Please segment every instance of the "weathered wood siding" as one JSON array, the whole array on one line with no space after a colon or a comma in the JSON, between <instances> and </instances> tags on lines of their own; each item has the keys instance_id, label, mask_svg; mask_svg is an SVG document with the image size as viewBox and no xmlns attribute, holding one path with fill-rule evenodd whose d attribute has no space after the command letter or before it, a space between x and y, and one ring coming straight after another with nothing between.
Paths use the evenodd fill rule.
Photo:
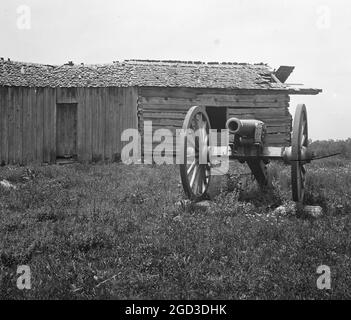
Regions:
<instances>
[{"instance_id":1,"label":"weathered wood siding","mask_svg":"<svg viewBox=\"0 0 351 320\"><path fill-rule=\"evenodd\" d=\"M56 111L56 157L63 157L68 156L72 157L77 156L77 136L78 138L77 129L77 103L66 103L62 104L57 104Z\"/></svg>"},{"instance_id":2,"label":"weathered wood siding","mask_svg":"<svg viewBox=\"0 0 351 320\"><path fill-rule=\"evenodd\" d=\"M53 162L55 159L55 134L53 130L55 121L55 108L56 98L55 89L47 88L0 87L0 163L5 164L23 164L33 162Z\"/></svg>"},{"instance_id":3,"label":"weathered wood siding","mask_svg":"<svg viewBox=\"0 0 351 320\"><path fill-rule=\"evenodd\" d=\"M37 88L12 87L0 87L0 164L23 164L36 162L41 163L45 162L53 164L56 160L56 104L68 104L73 103L77 104L77 143L78 161L114 160L119 157L122 148L121 139L121 134L125 128L137 128L137 90L133 88Z\"/></svg>"},{"instance_id":4,"label":"weathered wood siding","mask_svg":"<svg viewBox=\"0 0 351 320\"><path fill-rule=\"evenodd\" d=\"M283 93L277 94L248 91L234 91L207 89L169 88L119 88L115 87L99 88L44 88L0 87L0 163L7 164L23 164L35 162L42 163L55 163L57 154L56 132L57 104L75 104L77 109L77 150L78 160L83 161L115 160L120 156L123 145L121 141L121 135L124 129L131 128L139 128L142 134L144 120L152 120L153 130L164 128L170 129L175 133L176 129L181 128L187 111L191 106L196 105L207 107L226 107L227 118L234 116L242 118L253 118L264 121L267 125L268 133L266 140L267 145L276 146L286 146L290 144L291 116L288 109L289 105L289 96Z\"/></svg>"},{"instance_id":5,"label":"weathered wood siding","mask_svg":"<svg viewBox=\"0 0 351 320\"><path fill-rule=\"evenodd\" d=\"M272 146L289 146L291 139L290 135L292 118L288 110L290 97L286 94L263 94L258 92L246 91L231 91L207 89L171 88L139 88L138 113L141 129L144 121L152 121L154 131L160 128L167 128L173 131L182 127L183 121L187 112L190 107L195 105L207 107L226 107L227 113L227 118L232 117L261 120L266 123L268 134L266 138L266 144Z\"/></svg>"},{"instance_id":6,"label":"weathered wood siding","mask_svg":"<svg viewBox=\"0 0 351 320\"><path fill-rule=\"evenodd\" d=\"M70 101L73 103L77 102L78 108L77 112L78 114L78 138L77 143L78 155L78 159L84 161L114 161L119 158L123 145L121 141L121 135L123 131L128 128L137 128L137 90L134 88L126 88L108 87L106 88L77 88L75 95L67 89L60 89L61 93L58 92L58 102L67 103Z\"/></svg>"}]
</instances>

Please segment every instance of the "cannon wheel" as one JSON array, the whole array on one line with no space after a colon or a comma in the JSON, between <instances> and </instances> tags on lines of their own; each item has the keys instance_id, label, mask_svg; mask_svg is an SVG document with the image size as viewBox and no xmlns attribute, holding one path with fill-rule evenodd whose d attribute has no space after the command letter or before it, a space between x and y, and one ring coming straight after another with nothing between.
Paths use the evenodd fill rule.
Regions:
<instances>
[{"instance_id":1,"label":"cannon wheel","mask_svg":"<svg viewBox=\"0 0 351 320\"><path fill-rule=\"evenodd\" d=\"M210 182L211 176L209 153L209 133L211 128L209 118L204 108L203 107L193 106L187 113L183 123L183 130L187 130L183 135L183 164L180 164L180 175L184 191L189 199L197 201L203 199L206 195L207 190ZM202 149L206 154L204 156L208 161L204 164L200 164L200 153ZM198 138L194 136L194 132L199 131L200 134Z\"/></svg>"},{"instance_id":2,"label":"cannon wheel","mask_svg":"<svg viewBox=\"0 0 351 320\"><path fill-rule=\"evenodd\" d=\"M301 160L301 153L302 147L308 147L308 134L307 113L306 108L304 104L299 104L296 109L295 114L293 125L292 140L291 153L292 151L291 175L292 189L292 193L293 201L300 203L304 202L303 201L304 195L304 187L306 171L303 164Z\"/></svg>"}]
</instances>

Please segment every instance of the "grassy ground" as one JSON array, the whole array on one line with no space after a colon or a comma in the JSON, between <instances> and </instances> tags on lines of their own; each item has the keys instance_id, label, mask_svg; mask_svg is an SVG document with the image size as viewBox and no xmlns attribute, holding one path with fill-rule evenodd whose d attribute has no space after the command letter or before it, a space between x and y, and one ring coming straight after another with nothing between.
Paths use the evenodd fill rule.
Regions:
<instances>
[{"instance_id":1,"label":"grassy ground","mask_svg":"<svg viewBox=\"0 0 351 320\"><path fill-rule=\"evenodd\" d=\"M53 299L98 299L102 298L167 299L312 299L351 298L351 163L334 159L309 165L308 172L306 203L320 205L324 210L324 216L316 220L298 217L291 212L273 213L275 208L283 204L289 205L290 193L290 176L288 168L275 163L270 169L274 178L274 190L266 194L258 190L250 176L242 174L245 170L237 165L218 185L222 192L215 198L212 206L206 210L181 202L184 197L179 181L178 168L173 166L86 165L78 164L63 166L21 167L0 167L0 180L6 179L15 185L17 189L0 188L0 299L46 298ZM32 276L32 289L24 292L16 288L17 265L30 265ZM317 267L323 264L331 268L332 289L320 291L316 288Z\"/></svg>"}]
</instances>

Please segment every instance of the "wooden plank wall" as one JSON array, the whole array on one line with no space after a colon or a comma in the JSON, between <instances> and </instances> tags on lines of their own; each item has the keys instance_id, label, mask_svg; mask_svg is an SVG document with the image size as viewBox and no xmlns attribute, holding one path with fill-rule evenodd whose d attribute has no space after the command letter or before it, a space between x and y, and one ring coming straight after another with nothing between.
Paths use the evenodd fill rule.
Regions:
<instances>
[{"instance_id":1,"label":"wooden plank wall","mask_svg":"<svg viewBox=\"0 0 351 320\"><path fill-rule=\"evenodd\" d=\"M142 130L144 120L152 120L154 131L160 128L169 128L174 134L176 129L181 128L186 114L189 108L195 105L207 107L227 107L227 118L232 117L237 117L245 119L255 119L265 121L268 133L266 139L266 145L273 146L286 146L290 145L291 122L292 118L288 110L290 97L286 94L264 94L256 92L240 92L209 89L205 90L185 88L149 88L139 88L138 116L140 122L139 126Z\"/></svg>"},{"instance_id":2,"label":"wooden plank wall","mask_svg":"<svg viewBox=\"0 0 351 320\"><path fill-rule=\"evenodd\" d=\"M65 103L63 104L57 104L56 111L56 157L63 157L67 155L72 156L77 156L77 103Z\"/></svg>"},{"instance_id":3,"label":"wooden plank wall","mask_svg":"<svg viewBox=\"0 0 351 320\"><path fill-rule=\"evenodd\" d=\"M119 158L122 149L121 134L125 128L138 128L137 111L137 101L138 97L136 88L34 88L12 87L0 87L0 164L24 164L36 162L56 163L56 103L77 103L77 127L78 135L77 139L78 161L97 161L102 160L113 161Z\"/></svg>"},{"instance_id":4,"label":"wooden plank wall","mask_svg":"<svg viewBox=\"0 0 351 320\"><path fill-rule=\"evenodd\" d=\"M55 89L48 88L0 87L0 164L25 164L35 162L45 162L50 163L55 161L55 136L53 131L55 119L56 94Z\"/></svg>"},{"instance_id":5,"label":"wooden plank wall","mask_svg":"<svg viewBox=\"0 0 351 320\"><path fill-rule=\"evenodd\" d=\"M137 99L138 97L136 88L127 88L107 87L105 88L76 88L76 94L67 92L71 89L60 89L61 93L58 96L60 102L71 103L78 103L77 117L78 119L77 127L78 133L77 145L78 153L78 160L87 162L94 161L114 161L120 158L121 150L123 146L121 142L121 135L123 131L128 128L137 128L138 124L137 119Z\"/></svg>"}]
</instances>

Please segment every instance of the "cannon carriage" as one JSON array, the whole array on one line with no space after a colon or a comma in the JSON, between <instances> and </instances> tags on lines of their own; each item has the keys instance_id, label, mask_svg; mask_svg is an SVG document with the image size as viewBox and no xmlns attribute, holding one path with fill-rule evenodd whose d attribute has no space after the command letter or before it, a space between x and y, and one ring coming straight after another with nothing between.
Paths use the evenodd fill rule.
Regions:
<instances>
[{"instance_id":1,"label":"cannon carriage","mask_svg":"<svg viewBox=\"0 0 351 320\"><path fill-rule=\"evenodd\" d=\"M233 117L227 119L223 134L229 134L228 145L220 148L213 144L214 139L210 139L211 127L210 119L204 107L194 106L190 108L184 120L182 138L182 164L180 164L180 173L183 187L186 194L192 200L200 200L205 197L211 180L211 171L215 166L214 159L219 155L218 150L226 156L226 160L237 160L248 165L253 175L261 187L269 187L270 181L267 165L271 160L280 160L291 166L291 176L292 200L298 203L303 203L306 171L305 165L314 159L314 155L308 147L308 133L307 112L305 104L300 104L296 107L291 136L291 145L280 147L271 146L266 141L266 125L263 121L255 119L241 119Z\"/></svg>"}]
</instances>

